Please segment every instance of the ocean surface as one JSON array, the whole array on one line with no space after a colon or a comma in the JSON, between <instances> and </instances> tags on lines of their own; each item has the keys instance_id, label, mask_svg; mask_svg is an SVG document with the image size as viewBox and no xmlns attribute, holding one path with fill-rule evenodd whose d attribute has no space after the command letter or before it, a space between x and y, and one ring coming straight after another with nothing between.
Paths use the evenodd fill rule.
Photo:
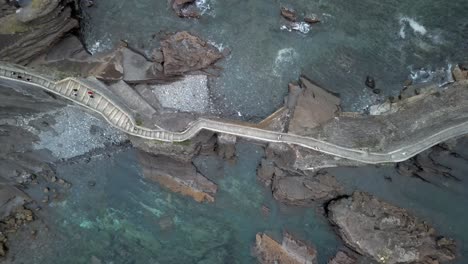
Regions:
<instances>
[{"instance_id":1,"label":"ocean surface","mask_svg":"<svg viewBox=\"0 0 468 264\"><path fill-rule=\"evenodd\" d=\"M57 169L58 176L74 185L62 201L50 203L44 221L52 227L50 239L41 242L46 251L34 251L35 263L94 263L97 259L103 263L203 263L207 264L228 263L257 263L252 253L256 233L264 231L280 241L283 232L287 231L315 246L318 252L319 263L323 264L343 246L325 217L319 204L316 208L298 208L283 206L273 199L270 191L256 180L256 169L264 153L262 148L243 141L237 145L235 163L223 161L214 156L202 156L193 161L199 171L216 183L219 187L215 202L200 204L191 199L169 191L155 183L144 179L134 149L125 149L109 155L98 155L85 162L61 164ZM435 227L439 234L456 239L460 256L454 263L465 264L468 259L468 232L466 228L468 196L466 174L468 170L468 162L460 157L446 156L440 160L440 165L452 167L452 173L458 180L434 174L433 183L425 182L417 178L398 175L393 166L329 169L345 187L348 194L356 190L369 192L386 201L404 208ZM468 138L461 141L458 152L468 158ZM264 214L262 206L269 208L269 213Z\"/></svg>"},{"instance_id":2,"label":"ocean surface","mask_svg":"<svg viewBox=\"0 0 468 264\"><path fill-rule=\"evenodd\" d=\"M255 120L264 118L282 104L289 82L297 79L301 73L330 90L340 93L345 110L359 110L389 95L396 95L412 71L423 68L433 70L458 62L468 61L468 0L449 1L419 0L402 2L395 0L328 1L206 0L198 3L206 8L201 20L186 20L176 17L165 0L98 0L95 6L84 11L83 36L89 50L94 53L110 50L121 39L148 51L158 45L157 36L162 32L188 30L205 38L222 48L230 48L232 54L219 64L225 69L220 77L212 80L210 88L214 112L227 117ZM143 179L134 149L128 149L115 154L95 157L87 163L63 164L58 169L58 176L71 182L73 186L64 202L52 204L51 220L63 239L50 240L52 258L44 257L44 263L88 263L98 259L103 263L255 263L251 250L257 232L267 232L279 239L283 231L289 231L301 239L307 240L317 248L320 264L324 264L342 245L327 221L317 209L292 208L280 205L271 196L271 192L256 181L256 169L264 152L259 146L243 142L237 145L237 160L234 164L211 157L201 157L194 161L199 171L218 184L219 190L214 204L200 204ZM398 175L393 167L338 168L330 170L349 191L364 190L406 209L435 226L439 232L457 240L461 254L456 263L468 263L468 206L468 163L463 159L452 157L439 161L453 169L460 181L438 177L438 184L425 183L419 179ZM284 5L296 9L301 17L307 14L317 14L324 22L313 26L307 34L279 29L286 23L279 15L279 8ZM377 95L363 85L367 75L373 76L381 93ZM269 215L262 214L262 205L271 209ZM466 151L468 144L464 144L459 151Z\"/></svg>"},{"instance_id":3,"label":"ocean surface","mask_svg":"<svg viewBox=\"0 0 468 264\"><path fill-rule=\"evenodd\" d=\"M353 0L349 1L331 0L232 0L228 1L212 0L197 0L199 4L205 8L205 12L200 20L178 18L165 0L98 0L93 8L84 8L83 36L88 49L94 53L111 49L122 39L137 47L148 50L158 46L160 33L187 30L204 38L222 48L230 48L232 54L220 64L224 69L221 77L213 80L211 87L214 111L227 117L258 120L270 114L282 104L289 82L297 79L301 73L328 89L341 94L345 110L362 110L367 106L390 95L397 95L412 71L423 68L431 70L447 67L448 63L468 62L468 48L468 0L443 1L429 0L402 1L396 0ZM298 12L299 18L315 13L323 22L313 26L307 34L286 31L279 28L287 22L278 14L281 6L293 8ZM382 91L378 96L364 85L367 74L375 78L377 88Z\"/></svg>"}]
</instances>

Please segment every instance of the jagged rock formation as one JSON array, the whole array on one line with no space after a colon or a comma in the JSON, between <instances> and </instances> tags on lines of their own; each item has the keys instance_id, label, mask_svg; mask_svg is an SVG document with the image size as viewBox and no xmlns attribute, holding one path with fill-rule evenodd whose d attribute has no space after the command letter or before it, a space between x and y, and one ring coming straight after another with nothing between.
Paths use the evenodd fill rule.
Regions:
<instances>
[{"instance_id":1,"label":"jagged rock formation","mask_svg":"<svg viewBox=\"0 0 468 264\"><path fill-rule=\"evenodd\" d=\"M361 192L355 192L352 196L343 198L330 202L327 208L330 221L337 226L339 234L347 245L361 254L369 256L379 262L388 264L401 263L438 263L452 260L456 257L455 241L437 235L434 229L424 222L411 215L407 210L399 208L376 198L369 194Z\"/></svg>"},{"instance_id":2,"label":"jagged rock formation","mask_svg":"<svg viewBox=\"0 0 468 264\"><path fill-rule=\"evenodd\" d=\"M282 243L280 244L264 233L258 233L256 236L256 242L254 250L258 260L262 264L317 264L317 253L314 248L301 241L294 239L290 234L286 233L284 234Z\"/></svg>"},{"instance_id":3,"label":"jagged rock formation","mask_svg":"<svg viewBox=\"0 0 468 264\"><path fill-rule=\"evenodd\" d=\"M310 205L314 202L323 202L336 197L343 192L343 188L337 181L334 176L327 173L319 173L315 175L301 175L297 176L289 175L275 175L275 178L273 182L272 189L274 198L286 204L303 206Z\"/></svg>"},{"instance_id":4,"label":"jagged rock formation","mask_svg":"<svg viewBox=\"0 0 468 264\"><path fill-rule=\"evenodd\" d=\"M169 36L161 41L161 48L164 58L164 73L167 75L181 75L190 72L202 70L207 68L215 63L223 57L223 55L217 48L205 41L185 31L182 31Z\"/></svg>"},{"instance_id":5,"label":"jagged rock formation","mask_svg":"<svg viewBox=\"0 0 468 264\"><path fill-rule=\"evenodd\" d=\"M0 57L2 60L21 64L26 64L30 62L39 55L44 54L53 45L63 38L69 32L73 29L78 27L78 21L72 17L72 9L76 4L74 0L32 0L28 5L17 10L3 1L0 4Z\"/></svg>"}]
</instances>

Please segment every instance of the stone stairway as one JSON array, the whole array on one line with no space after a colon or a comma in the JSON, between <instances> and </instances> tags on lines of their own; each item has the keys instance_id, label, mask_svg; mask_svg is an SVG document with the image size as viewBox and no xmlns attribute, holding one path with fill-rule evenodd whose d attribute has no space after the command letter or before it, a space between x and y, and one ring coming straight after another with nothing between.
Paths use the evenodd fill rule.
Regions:
<instances>
[{"instance_id":1,"label":"stone stairway","mask_svg":"<svg viewBox=\"0 0 468 264\"><path fill-rule=\"evenodd\" d=\"M203 129L257 140L299 145L303 147L335 156L370 164L404 161L422 151L448 139L465 134L468 129L468 122L457 124L423 138L412 144L402 144L397 149L387 152L371 152L361 149L348 148L314 138L285 133L281 133L247 125L242 125L222 120L200 119L194 122L183 132L174 132L158 129L152 129L139 126L130 112L125 110L114 100L107 96L105 92L95 89L76 78L69 78L56 82L18 67L0 63L0 79L5 79L23 83L38 87L65 98L102 115L111 125L128 134L143 138L169 142L181 142L190 139Z\"/></svg>"}]
</instances>

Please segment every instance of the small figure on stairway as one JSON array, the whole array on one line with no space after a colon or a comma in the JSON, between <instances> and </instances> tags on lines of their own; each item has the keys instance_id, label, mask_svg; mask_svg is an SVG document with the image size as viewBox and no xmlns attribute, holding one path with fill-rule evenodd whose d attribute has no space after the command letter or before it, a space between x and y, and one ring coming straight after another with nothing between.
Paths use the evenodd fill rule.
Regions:
<instances>
[{"instance_id":1,"label":"small figure on stairway","mask_svg":"<svg viewBox=\"0 0 468 264\"><path fill-rule=\"evenodd\" d=\"M76 98L78 95L78 89L74 88L76 89L73 89L73 94Z\"/></svg>"},{"instance_id":2,"label":"small figure on stairway","mask_svg":"<svg viewBox=\"0 0 468 264\"><path fill-rule=\"evenodd\" d=\"M87 94L91 97L89 98L94 98L94 92L89 90L88 89Z\"/></svg>"}]
</instances>

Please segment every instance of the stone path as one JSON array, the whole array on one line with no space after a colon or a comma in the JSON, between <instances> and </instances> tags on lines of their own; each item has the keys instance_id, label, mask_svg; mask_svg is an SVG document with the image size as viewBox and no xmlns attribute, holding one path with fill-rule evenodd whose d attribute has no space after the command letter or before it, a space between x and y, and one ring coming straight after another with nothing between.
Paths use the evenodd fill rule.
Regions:
<instances>
[{"instance_id":1,"label":"stone path","mask_svg":"<svg viewBox=\"0 0 468 264\"><path fill-rule=\"evenodd\" d=\"M335 156L370 164L397 162L403 161L439 143L464 134L468 133L468 122L451 126L441 131L436 132L411 144L403 144L391 152L370 152L366 150L348 148L313 138L261 129L250 126L236 124L225 120L200 119L190 124L186 130L181 132L175 132L159 129L151 129L138 125L132 114L126 110L104 93L97 90L77 78L69 78L56 82L43 77L16 66L7 66L0 63L0 80L4 79L31 85L61 96L82 106L101 114L111 125L128 134L143 138L168 142L180 142L188 140L195 136L202 129L258 140L270 142L278 142L298 145Z\"/></svg>"}]
</instances>

